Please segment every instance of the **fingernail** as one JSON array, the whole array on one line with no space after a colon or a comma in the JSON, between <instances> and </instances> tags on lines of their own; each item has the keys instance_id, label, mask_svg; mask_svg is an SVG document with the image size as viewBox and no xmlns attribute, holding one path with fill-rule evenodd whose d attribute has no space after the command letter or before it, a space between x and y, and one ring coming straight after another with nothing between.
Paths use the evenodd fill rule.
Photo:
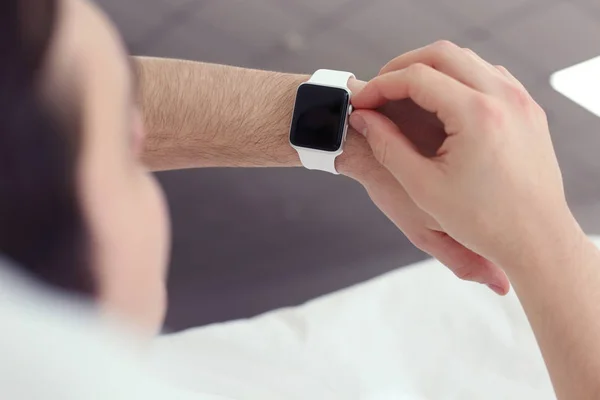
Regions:
<instances>
[{"instance_id":1,"label":"fingernail","mask_svg":"<svg viewBox=\"0 0 600 400\"><path fill-rule=\"evenodd\" d=\"M367 125L365 121L359 114L353 113L350 117L349 121L351 126L362 135L366 137L367 131Z\"/></svg>"},{"instance_id":2,"label":"fingernail","mask_svg":"<svg viewBox=\"0 0 600 400\"><path fill-rule=\"evenodd\" d=\"M503 295L504 294L504 290L499 286L494 284L487 284L488 288L495 292L495 293L499 295Z\"/></svg>"},{"instance_id":3,"label":"fingernail","mask_svg":"<svg viewBox=\"0 0 600 400\"><path fill-rule=\"evenodd\" d=\"M353 95L358 93L359 92L366 86L367 82L366 82L351 78L348 82L348 87L351 91Z\"/></svg>"}]
</instances>

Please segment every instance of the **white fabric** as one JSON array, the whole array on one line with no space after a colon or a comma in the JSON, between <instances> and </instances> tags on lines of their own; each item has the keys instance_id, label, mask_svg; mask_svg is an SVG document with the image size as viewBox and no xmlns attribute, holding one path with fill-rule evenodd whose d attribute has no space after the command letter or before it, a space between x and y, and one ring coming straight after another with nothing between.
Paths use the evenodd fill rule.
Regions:
<instances>
[{"instance_id":1,"label":"white fabric","mask_svg":"<svg viewBox=\"0 0 600 400\"><path fill-rule=\"evenodd\" d=\"M484 286L459 281L436 261L428 261L393 272L371 281L319 299L300 307L276 311L251 320L226 323L167 336L156 342L155 358L179 367L165 372L178 385L248 400L301 399L357 399L372 400L395 399L553 399L553 392L544 364L525 316L514 294L502 299Z\"/></svg>"},{"instance_id":2,"label":"white fabric","mask_svg":"<svg viewBox=\"0 0 600 400\"><path fill-rule=\"evenodd\" d=\"M0 261L0 399L5 400L172 400L224 400L215 396L199 396L197 392L191 392L169 385L154 375L140 357L141 347L124 330L110 327L95 314L91 306L81 300L59 296L8 269Z\"/></svg>"},{"instance_id":3,"label":"white fabric","mask_svg":"<svg viewBox=\"0 0 600 400\"><path fill-rule=\"evenodd\" d=\"M514 294L500 298L484 287L459 281L435 261L427 261L319 299L300 307L276 311L250 320L233 322L195 329L157 339L151 349L149 358L140 357L141 347L122 332L107 328L94 314L91 308L57 296L0 270L0 398L15 400L43 399L50 400L133 400L178 400L364 399L369 400L404 399L554 399L549 379L528 323Z\"/></svg>"}]
</instances>

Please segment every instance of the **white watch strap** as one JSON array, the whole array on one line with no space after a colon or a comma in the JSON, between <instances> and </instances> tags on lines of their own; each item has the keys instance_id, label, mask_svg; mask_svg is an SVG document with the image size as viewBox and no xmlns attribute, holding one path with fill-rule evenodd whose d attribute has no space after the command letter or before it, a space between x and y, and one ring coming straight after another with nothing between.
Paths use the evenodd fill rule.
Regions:
<instances>
[{"instance_id":1,"label":"white watch strap","mask_svg":"<svg viewBox=\"0 0 600 400\"><path fill-rule=\"evenodd\" d=\"M335 165L335 160L339 153L330 153L311 149L297 148L300 159L304 167L311 170L318 170L327 172L338 175ZM348 80L355 75L349 72L324 69L320 69L315 72L307 82L310 83L320 84L333 87L338 87L348 89Z\"/></svg>"},{"instance_id":2,"label":"white watch strap","mask_svg":"<svg viewBox=\"0 0 600 400\"><path fill-rule=\"evenodd\" d=\"M349 79L354 77L354 74L349 72L324 69L320 69L315 72L311 77L308 82L311 83L326 84L324 85L339 87L348 89L348 83Z\"/></svg>"},{"instance_id":3,"label":"white watch strap","mask_svg":"<svg viewBox=\"0 0 600 400\"><path fill-rule=\"evenodd\" d=\"M328 172L336 175L339 174L336 169L335 164L336 155L331 154L326 152L322 152L315 150L299 148L297 150L301 161L304 167L311 170L318 170Z\"/></svg>"}]
</instances>

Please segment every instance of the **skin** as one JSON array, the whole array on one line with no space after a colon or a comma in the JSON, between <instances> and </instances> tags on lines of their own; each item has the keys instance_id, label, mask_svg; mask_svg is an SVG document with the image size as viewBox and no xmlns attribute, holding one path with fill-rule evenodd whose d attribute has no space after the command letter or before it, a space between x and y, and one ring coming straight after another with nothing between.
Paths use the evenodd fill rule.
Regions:
<instances>
[{"instance_id":1,"label":"skin","mask_svg":"<svg viewBox=\"0 0 600 400\"><path fill-rule=\"evenodd\" d=\"M448 42L442 42L399 56L382 69L381 73L353 98L353 103L359 110L350 117L352 125L366 137L376 157L406 189L417 205L434 219L447 234L467 248L493 262L507 273L525 310L540 346L558 398L563 399L590 399L600 397L600 323L597 317L600 311L600 253L583 232L572 215L565 199L561 175L551 141L545 114L523 87L506 69L493 67L471 52ZM374 110L388 101L410 98L425 109L436 114L443 123L448 137L434 155L425 158L390 120Z\"/></svg>"}]
</instances>

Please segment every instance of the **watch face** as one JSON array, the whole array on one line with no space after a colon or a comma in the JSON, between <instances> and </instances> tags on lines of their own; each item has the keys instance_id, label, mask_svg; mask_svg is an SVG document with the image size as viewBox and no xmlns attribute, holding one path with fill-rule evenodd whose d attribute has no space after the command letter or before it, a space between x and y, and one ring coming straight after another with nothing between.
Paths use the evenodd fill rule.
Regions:
<instances>
[{"instance_id":1,"label":"watch face","mask_svg":"<svg viewBox=\"0 0 600 400\"><path fill-rule=\"evenodd\" d=\"M291 129L290 142L295 146L333 152L341 148L350 98L349 94L345 89L308 84L302 84L298 89Z\"/></svg>"}]
</instances>

